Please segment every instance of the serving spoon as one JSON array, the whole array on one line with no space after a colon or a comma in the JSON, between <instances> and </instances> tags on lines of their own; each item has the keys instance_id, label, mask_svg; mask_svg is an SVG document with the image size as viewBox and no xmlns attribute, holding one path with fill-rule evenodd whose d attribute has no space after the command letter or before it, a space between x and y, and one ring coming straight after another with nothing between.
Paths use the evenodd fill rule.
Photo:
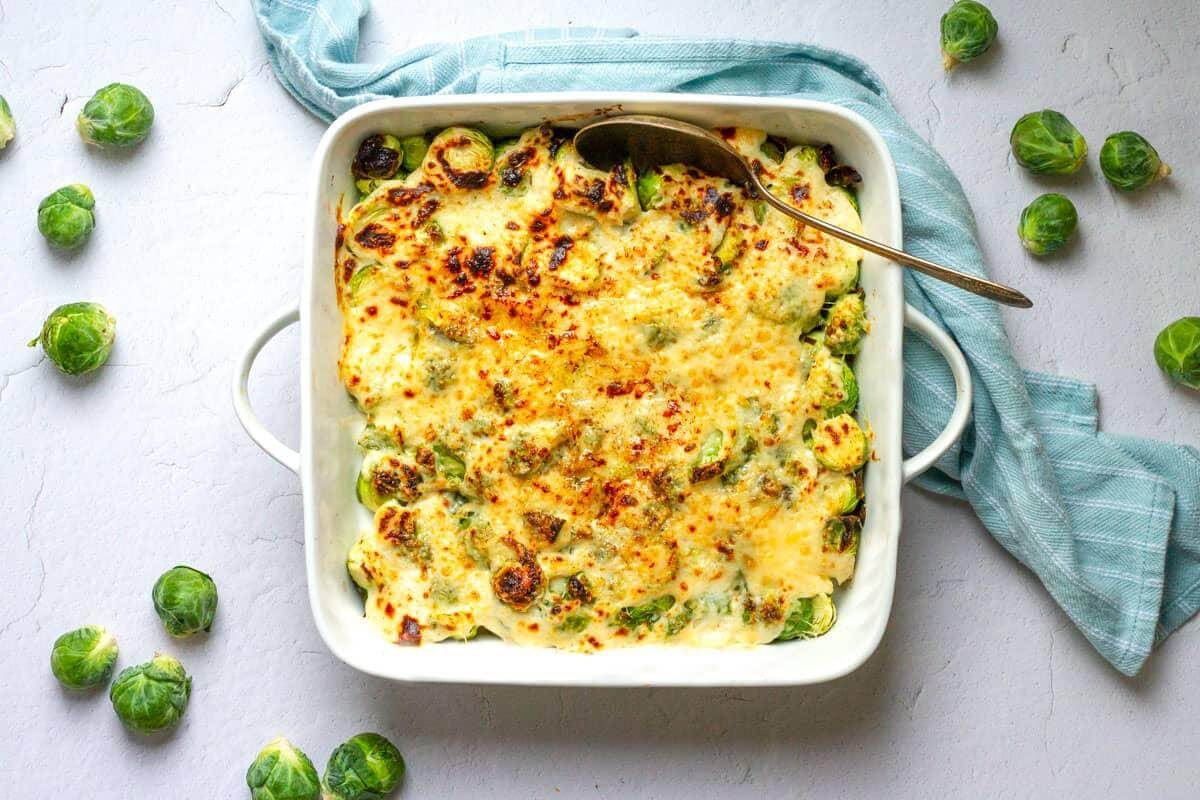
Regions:
<instances>
[{"instance_id":1,"label":"serving spoon","mask_svg":"<svg viewBox=\"0 0 1200 800\"><path fill-rule=\"evenodd\" d=\"M651 115L625 115L596 121L579 129L574 136L574 147L584 160L598 168L607 169L629 157L638 170L666 164L682 163L697 167L710 174L726 178L738 185L750 188L775 209L824 233L973 293L1007 305L1023 308L1032 307L1032 301L1016 289L940 265L839 227L795 208L773 196L743 157L720 137L701 127L670 118Z\"/></svg>"}]
</instances>

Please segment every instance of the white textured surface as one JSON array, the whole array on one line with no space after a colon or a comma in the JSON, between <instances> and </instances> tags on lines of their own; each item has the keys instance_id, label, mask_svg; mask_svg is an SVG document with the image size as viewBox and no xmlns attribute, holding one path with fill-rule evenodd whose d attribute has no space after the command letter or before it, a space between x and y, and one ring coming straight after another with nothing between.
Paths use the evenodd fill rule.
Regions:
<instances>
[{"instance_id":1,"label":"white textured surface","mask_svg":"<svg viewBox=\"0 0 1200 800\"><path fill-rule=\"evenodd\" d=\"M297 480L248 443L233 418L226 388L235 353L267 311L294 299L299 285L304 170L322 129L274 83L247 7L229 0L182 3L45 3L5 0L0 5L0 88L17 117L18 139L0 154L0 356L0 518L5 519L0 571L0 795L22 799L42 796L230 798L244 796L243 772L260 744L285 733L321 764L334 745L357 730L377 729L398 741L411 766L403 797L995 796L1195 797L1200 733L1199 637L1193 624L1171 639L1136 680L1123 679L1100 660L1029 575L995 544L963 505L908 490L894 618L881 648L861 671L834 684L797 691L603 691L403 687L365 678L330 658L311 623L304 586ZM1002 42L983 62L943 78L935 38L942 1L862 5L712 0L551 4L538 12L515 3L378 4L365 37L373 54L417 42L540 24L630 25L646 31L815 40L862 55L886 78L896 103L957 169L976 210L993 274L1026 290L1039 306L1007 315L1016 347L1029 366L1093 378L1100 386L1105 429L1199 442L1200 398L1169 389L1152 364L1150 342L1163 323L1199 311L1198 222L1200 13L1194 3L994 3ZM1177 170L1170 183L1134 197L1117 196L1104 185L1095 162L1065 185L1080 210L1082 237L1063 258L1037 263L1020 250L1013 230L1021 207L1046 184L1022 174L1008 156L1007 132L1018 114L1048 105L1068 113L1096 150L1109 130L1140 129ZM46 667L50 644L60 632L88 621L106 624L120 637L123 667L161 648L177 654L196 678L192 704L174 736L146 741L123 732L103 695L75 697L58 688ZM110 366L87 380L66 380L24 346L53 305L78 298L104 301L118 318L118 346ZM154 100L159 116L151 139L133 155L108 156L85 150L72 127L85 96L112 79L136 83ZM212 572L222 591L217 626L209 638L175 644L163 633L149 603L150 586L160 571L182 561ZM66 258L48 251L35 229L34 208L49 190L76 180L90 184L98 199L98 229L83 252ZM288 439L298 420L295 335L267 347L252 390L266 420Z\"/></svg>"}]
</instances>

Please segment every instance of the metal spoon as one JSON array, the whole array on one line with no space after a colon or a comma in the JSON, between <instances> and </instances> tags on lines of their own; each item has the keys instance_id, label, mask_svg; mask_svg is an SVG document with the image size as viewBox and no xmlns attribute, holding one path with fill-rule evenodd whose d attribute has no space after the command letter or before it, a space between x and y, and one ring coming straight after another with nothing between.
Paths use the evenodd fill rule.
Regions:
<instances>
[{"instance_id":1,"label":"metal spoon","mask_svg":"<svg viewBox=\"0 0 1200 800\"><path fill-rule=\"evenodd\" d=\"M607 169L629 156L638 170L660 165L678 163L693 165L708 173L724 177L739 185L750 187L764 200L779 211L827 234L981 296L1015 307L1030 308L1033 302L1016 289L937 264L844 229L798 210L771 194L740 154L718 136L698 126L670 118L648 115L627 115L599 120L578 130L574 137L575 147L584 160L597 167Z\"/></svg>"}]
</instances>

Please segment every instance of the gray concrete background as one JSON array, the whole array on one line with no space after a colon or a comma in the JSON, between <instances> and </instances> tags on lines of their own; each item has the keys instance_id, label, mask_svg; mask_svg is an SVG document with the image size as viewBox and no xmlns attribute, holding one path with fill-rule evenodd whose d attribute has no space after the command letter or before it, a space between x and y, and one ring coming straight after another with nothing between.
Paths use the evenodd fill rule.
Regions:
<instances>
[{"instance_id":1,"label":"gray concrete background","mask_svg":"<svg viewBox=\"0 0 1200 800\"><path fill-rule=\"evenodd\" d=\"M788 691L607 691L401 686L363 677L330 657L310 620L303 574L299 483L250 444L235 422L226 391L234 357L261 318L298 295L307 162L323 129L285 94L271 74L248 7L233 0L171 3L1 1L0 88L17 116L18 138L0 157L0 471L0 794L6 797L242 798L244 770L263 741L285 733L321 764L334 745L360 729L377 729L398 741L411 767L403 797L887 797L1197 796L1200 735L1199 637L1194 623L1171 638L1137 679L1122 678L1097 657L1032 577L994 543L965 506L908 489L894 615L880 650L859 672L833 684ZM955 167L976 210L992 274L1037 298L1033 311L1005 313L1016 349L1028 366L1096 380L1106 429L1199 443L1200 397L1171 389L1152 364L1151 341L1165 322L1200 310L1198 170L1200 14L1194 2L991 3L1001 26L1000 44L981 62L943 76L935 31L944 2L842 3L727 0L421 4L378 0L365 36L371 55L425 41L544 24L629 25L647 32L808 40L860 54L884 76L900 109ZM1138 128L1177 170L1170 183L1130 198L1107 189L1095 161L1065 185L1082 215L1080 240L1060 258L1038 263L1020 249L1013 228L1022 205L1052 184L1024 175L1008 156L1007 134L1017 115L1047 105L1066 112L1097 148L1110 130ZM59 632L91 620L108 625L121 640L121 666L143 661L159 647L179 655L196 679L191 706L175 735L150 742L124 733L104 696L68 696L48 674L48 648ZM87 380L66 380L23 346L54 304L84 298L105 302L118 318L119 342L110 366ZM115 156L84 150L72 122L89 93L113 79L136 83L155 101L155 133L137 153ZM175 644L163 633L149 603L150 586L161 570L182 561L212 572L222 590L218 624L209 638ZM65 257L48 251L34 227L35 205L50 190L75 180L91 184L99 202L97 234L80 254ZM254 397L268 423L294 442L297 425L297 341L293 332L268 347L255 374Z\"/></svg>"}]
</instances>

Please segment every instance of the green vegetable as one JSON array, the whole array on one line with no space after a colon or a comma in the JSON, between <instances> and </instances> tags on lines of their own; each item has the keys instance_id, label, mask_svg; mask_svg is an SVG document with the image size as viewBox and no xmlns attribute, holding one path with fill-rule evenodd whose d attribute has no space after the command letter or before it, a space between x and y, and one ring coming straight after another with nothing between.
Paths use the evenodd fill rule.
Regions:
<instances>
[{"instance_id":1,"label":"green vegetable","mask_svg":"<svg viewBox=\"0 0 1200 800\"><path fill-rule=\"evenodd\" d=\"M393 178L400 169L404 155L401 142L398 138L389 134L374 134L367 137L361 142L351 166L351 172L359 181L384 180ZM359 186L361 192L364 186Z\"/></svg>"},{"instance_id":2,"label":"green vegetable","mask_svg":"<svg viewBox=\"0 0 1200 800\"><path fill-rule=\"evenodd\" d=\"M74 375L87 373L103 365L109 359L115 337L115 320L100 304L87 302L75 302L58 307L47 318L39 335L27 344L32 347L40 342L44 352L62 372Z\"/></svg>"},{"instance_id":3,"label":"green vegetable","mask_svg":"<svg viewBox=\"0 0 1200 800\"><path fill-rule=\"evenodd\" d=\"M443 189L478 189L486 185L494 163L494 149L490 140L484 133L475 129L463 127L451 127L443 130L431 142L422 163L423 172L426 178L432 180Z\"/></svg>"},{"instance_id":4,"label":"green vegetable","mask_svg":"<svg viewBox=\"0 0 1200 800\"><path fill-rule=\"evenodd\" d=\"M1136 190L1167 177L1171 172L1170 167L1162 162L1155 148L1142 136L1132 131L1124 131L1113 134L1106 138L1100 153L1100 166L1105 177L1116 188L1126 191Z\"/></svg>"},{"instance_id":5,"label":"green vegetable","mask_svg":"<svg viewBox=\"0 0 1200 800\"><path fill-rule=\"evenodd\" d=\"M460 480L464 478L466 469L464 459L443 443L435 443L432 448L435 456L435 467L439 474L450 480Z\"/></svg>"},{"instance_id":6,"label":"green vegetable","mask_svg":"<svg viewBox=\"0 0 1200 800\"><path fill-rule=\"evenodd\" d=\"M785 641L801 638L814 638L827 632L836 621L836 610L831 596L827 594L819 594L814 596L795 600L785 621L783 629L774 641Z\"/></svg>"},{"instance_id":7,"label":"green vegetable","mask_svg":"<svg viewBox=\"0 0 1200 800\"><path fill-rule=\"evenodd\" d=\"M429 147L429 140L423 135L405 137L399 142L402 153L402 167L406 172L411 172L420 166Z\"/></svg>"},{"instance_id":8,"label":"green vegetable","mask_svg":"<svg viewBox=\"0 0 1200 800\"><path fill-rule=\"evenodd\" d=\"M662 595L643 604L621 608L615 618L616 625L633 630L642 625L650 627L661 618L663 614L674 606L675 598L671 595Z\"/></svg>"},{"instance_id":9,"label":"green vegetable","mask_svg":"<svg viewBox=\"0 0 1200 800\"><path fill-rule=\"evenodd\" d=\"M309 758L282 736L265 744L247 771L246 780L250 790L252 800L320 800L321 788L317 771Z\"/></svg>"},{"instance_id":10,"label":"green vegetable","mask_svg":"<svg viewBox=\"0 0 1200 800\"><path fill-rule=\"evenodd\" d=\"M940 22L941 42L944 69L950 70L960 62L970 61L986 53L996 39L998 28L997 22L987 7L974 0L957 0L942 17Z\"/></svg>"},{"instance_id":11,"label":"green vegetable","mask_svg":"<svg viewBox=\"0 0 1200 800\"><path fill-rule=\"evenodd\" d=\"M4 149L7 144L13 139L15 132L15 125L9 105L3 96L0 96L0 150Z\"/></svg>"},{"instance_id":12,"label":"green vegetable","mask_svg":"<svg viewBox=\"0 0 1200 800\"><path fill-rule=\"evenodd\" d=\"M153 587L152 596L154 607L169 635L180 638L188 637L202 630L208 632L211 628L217 605L217 589L211 577L191 567L179 565L162 574Z\"/></svg>"},{"instance_id":13,"label":"green vegetable","mask_svg":"<svg viewBox=\"0 0 1200 800\"><path fill-rule=\"evenodd\" d=\"M865 332L865 308L862 294L856 292L843 295L836 300L830 308L825 329L825 344L834 355L847 355L857 353L862 337Z\"/></svg>"},{"instance_id":14,"label":"green vegetable","mask_svg":"<svg viewBox=\"0 0 1200 800\"><path fill-rule=\"evenodd\" d=\"M691 482L697 483L720 475L724 471L725 460L722 456L724 437L723 432L718 428L710 431L700 445L697 456L691 471Z\"/></svg>"},{"instance_id":15,"label":"green vegetable","mask_svg":"<svg viewBox=\"0 0 1200 800\"><path fill-rule=\"evenodd\" d=\"M856 554L858 547L861 530L861 522L858 517L847 516L832 518L826 522L824 530L824 540L823 545L826 550L842 553Z\"/></svg>"},{"instance_id":16,"label":"green vegetable","mask_svg":"<svg viewBox=\"0 0 1200 800\"><path fill-rule=\"evenodd\" d=\"M868 455L868 449L866 436L854 418L847 413L818 422L812 434L812 450L818 461L831 470L846 473L852 472L864 464Z\"/></svg>"},{"instance_id":17,"label":"green vegetable","mask_svg":"<svg viewBox=\"0 0 1200 800\"><path fill-rule=\"evenodd\" d=\"M1066 175L1076 172L1085 161L1087 153L1087 145L1085 139L1070 121L1062 114L1053 110L1047 109L1023 115L1015 124L1010 137L1011 150L1019 164L1036 174Z\"/></svg>"},{"instance_id":18,"label":"green vegetable","mask_svg":"<svg viewBox=\"0 0 1200 800\"><path fill-rule=\"evenodd\" d=\"M37 222L39 231L51 245L64 249L74 249L83 245L90 236L95 226L94 197L89 188L82 184L72 184L61 188L44 198L38 206Z\"/></svg>"},{"instance_id":19,"label":"green vegetable","mask_svg":"<svg viewBox=\"0 0 1200 800\"><path fill-rule=\"evenodd\" d=\"M128 729L141 733L153 733L171 728L179 722L187 707L191 689L191 680L178 660L166 654L156 654L151 661L124 669L119 673L110 690L110 696L115 712Z\"/></svg>"},{"instance_id":20,"label":"green vegetable","mask_svg":"<svg viewBox=\"0 0 1200 800\"><path fill-rule=\"evenodd\" d=\"M826 398L830 402L825 409L826 415L831 417L852 412L858 406L859 391L856 377L851 367L842 360L841 365L841 393L828 394ZM840 400L835 399L840 396Z\"/></svg>"},{"instance_id":21,"label":"green vegetable","mask_svg":"<svg viewBox=\"0 0 1200 800\"><path fill-rule=\"evenodd\" d=\"M360 733L337 747L330 756L323 779L326 800L381 800L395 789L405 774L405 765L401 752L387 739L378 733Z\"/></svg>"},{"instance_id":22,"label":"green vegetable","mask_svg":"<svg viewBox=\"0 0 1200 800\"><path fill-rule=\"evenodd\" d=\"M1043 255L1051 253L1063 247L1074 234L1077 224L1077 212L1071 201L1065 196L1055 193L1048 193L1038 197L1025 208L1021 213L1018 231L1021 242L1028 251L1036 255Z\"/></svg>"},{"instance_id":23,"label":"green vegetable","mask_svg":"<svg viewBox=\"0 0 1200 800\"><path fill-rule=\"evenodd\" d=\"M661 192L662 174L656 170L650 169L639 174L636 183L636 192L640 206L644 210L649 210L657 206L663 200Z\"/></svg>"},{"instance_id":24,"label":"green vegetable","mask_svg":"<svg viewBox=\"0 0 1200 800\"><path fill-rule=\"evenodd\" d=\"M72 689L88 689L107 683L112 673L118 654L117 640L102 626L88 625L64 634L54 642L51 655L51 672L65 686Z\"/></svg>"},{"instance_id":25,"label":"green vegetable","mask_svg":"<svg viewBox=\"0 0 1200 800\"><path fill-rule=\"evenodd\" d=\"M86 104L77 119L77 129L85 142L99 147L125 148L137 145L148 136L154 120L154 110L150 101L139 89L126 84L114 83L100 89Z\"/></svg>"},{"instance_id":26,"label":"green vegetable","mask_svg":"<svg viewBox=\"0 0 1200 800\"><path fill-rule=\"evenodd\" d=\"M1200 390L1200 316L1192 316L1179 319L1169 325L1158 334L1154 346L1154 353L1157 364L1171 380L1189 388Z\"/></svg>"}]
</instances>

